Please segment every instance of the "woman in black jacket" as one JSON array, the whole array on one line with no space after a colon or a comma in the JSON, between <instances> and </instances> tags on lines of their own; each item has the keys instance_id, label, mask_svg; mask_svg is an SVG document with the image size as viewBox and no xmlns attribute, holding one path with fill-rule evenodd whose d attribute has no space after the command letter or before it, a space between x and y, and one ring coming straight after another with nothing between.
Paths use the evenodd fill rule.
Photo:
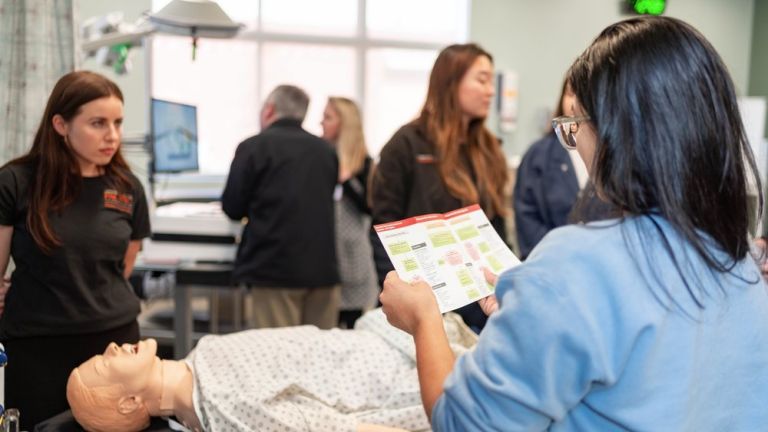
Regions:
<instances>
[{"instance_id":1,"label":"woman in black jacket","mask_svg":"<svg viewBox=\"0 0 768 432\"><path fill-rule=\"evenodd\" d=\"M398 130L382 150L372 186L372 204L374 224L394 221L421 214L448 212L471 204L480 204L502 239L506 239L503 219L506 211L503 199L503 189L508 177L506 161L499 142L484 124L495 92L492 56L476 44L450 45L440 53L431 72L427 97L419 117ZM486 316L475 303L456 310L472 328L479 331L485 324ZM391 268L388 262L376 261L380 281Z\"/></svg>"}]
</instances>

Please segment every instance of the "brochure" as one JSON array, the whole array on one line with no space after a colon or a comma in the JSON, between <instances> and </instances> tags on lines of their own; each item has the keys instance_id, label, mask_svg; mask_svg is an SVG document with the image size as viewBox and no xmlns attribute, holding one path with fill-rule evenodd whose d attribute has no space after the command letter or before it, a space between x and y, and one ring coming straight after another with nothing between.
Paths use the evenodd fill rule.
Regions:
<instances>
[{"instance_id":1,"label":"brochure","mask_svg":"<svg viewBox=\"0 0 768 432\"><path fill-rule=\"evenodd\" d=\"M395 222L380 224L374 227L388 255L401 279L408 281L424 280L431 286L438 302L441 312L447 312L476 301L493 293L494 287L486 283L482 268L486 267L496 274L521 263L496 232L480 206L476 204L443 214L431 214L413 217Z\"/></svg>"}]
</instances>

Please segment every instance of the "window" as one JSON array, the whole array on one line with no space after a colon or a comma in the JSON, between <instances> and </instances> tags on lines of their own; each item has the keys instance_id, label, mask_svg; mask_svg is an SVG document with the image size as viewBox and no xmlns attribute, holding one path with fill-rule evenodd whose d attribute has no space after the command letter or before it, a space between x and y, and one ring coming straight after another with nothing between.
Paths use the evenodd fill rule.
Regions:
<instances>
[{"instance_id":1,"label":"window","mask_svg":"<svg viewBox=\"0 0 768 432\"><path fill-rule=\"evenodd\" d=\"M356 51L349 46L274 42L266 42L262 44L264 50L261 85L261 94L264 98L279 84L293 84L305 89L310 95L310 106L303 126L308 131L318 135L322 133L320 123L327 98L334 95L346 96L355 99L358 78L354 73L356 62Z\"/></svg>"},{"instance_id":2,"label":"window","mask_svg":"<svg viewBox=\"0 0 768 432\"><path fill-rule=\"evenodd\" d=\"M227 172L237 144L250 135L258 125L260 107L255 97L256 91L257 62L243 60L258 58L258 46L254 41L205 39L199 41L195 61L192 61L192 50L190 38L164 35L153 37L152 58L152 97L196 106L198 117L198 157L201 172L214 173L223 173Z\"/></svg>"},{"instance_id":3,"label":"window","mask_svg":"<svg viewBox=\"0 0 768 432\"><path fill-rule=\"evenodd\" d=\"M367 0L366 16L367 34L373 38L404 41L426 41L440 44L455 41L458 36L467 34L469 3L463 0Z\"/></svg>"},{"instance_id":4,"label":"window","mask_svg":"<svg viewBox=\"0 0 768 432\"><path fill-rule=\"evenodd\" d=\"M366 92L365 104L363 108L366 139L370 151L376 154L398 128L417 116L426 98L429 74L438 52L437 50L426 50L391 48L373 48L368 50L365 76Z\"/></svg>"},{"instance_id":5,"label":"window","mask_svg":"<svg viewBox=\"0 0 768 432\"><path fill-rule=\"evenodd\" d=\"M264 98L277 84L294 84L307 91L311 99L304 127L312 133L321 134L320 119L328 96L345 96L357 101L363 111L364 124L369 151L374 157L398 127L417 116L425 97L429 71L439 50L447 44L467 41L469 0L421 0L417 2L397 0L218 0L219 5L236 21L245 25L244 29L234 40L200 39L194 62L192 58L191 38L157 34L151 40L151 97L197 106L201 173L222 174L227 172L237 145L246 138L259 132L259 113ZM171 0L153 0L153 10L159 10Z\"/></svg>"},{"instance_id":6,"label":"window","mask_svg":"<svg viewBox=\"0 0 768 432\"><path fill-rule=\"evenodd\" d=\"M355 36L357 29L358 0L326 0L318 1L296 0L261 0L262 31L268 32L309 35L338 36L344 36L351 37Z\"/></svg>"}]
</instances>

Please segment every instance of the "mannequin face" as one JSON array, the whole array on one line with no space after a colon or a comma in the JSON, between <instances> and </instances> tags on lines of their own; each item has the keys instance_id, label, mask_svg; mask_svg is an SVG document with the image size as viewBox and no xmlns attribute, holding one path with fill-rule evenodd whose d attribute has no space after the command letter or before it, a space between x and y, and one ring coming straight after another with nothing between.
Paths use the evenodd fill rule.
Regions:
<instances>
[{"instance_id":1,"label":"mannequin face","mask_svg":"<svg viewBox=\"0 0 768 432\"><path fill-rule=\"evenodd\" d=\"M117 384L122 384L124 389L131 394L137 394L155 386L160 386L162 377L159 373L160 359L156 356L157 344L154 339L148 339L135 344L123 344L122 346L112 343L108 346L103 355L96 355L77 368L83 383L89 387L107 386Z\"/></svg>"}]
</instances>

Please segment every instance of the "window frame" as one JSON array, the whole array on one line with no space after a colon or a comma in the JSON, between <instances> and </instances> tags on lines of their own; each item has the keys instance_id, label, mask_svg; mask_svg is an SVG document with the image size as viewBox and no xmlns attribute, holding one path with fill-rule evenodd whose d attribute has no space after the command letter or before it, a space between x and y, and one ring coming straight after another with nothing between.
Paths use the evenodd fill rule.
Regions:
<instances>
[{"instance_id":1,"label":"window frame","mask_svg":"<svg viewBox=\"0 0 768 432\"><path fill-rule=\"evenodd\" d=\"M472 0L457 0L464 2L466 23L459 31L463 30L464 34L457 37L453 42L441 42L410 40L394 40L368 37L367 28L367 0L357 0L357 22L355 35L349 36L336 36L286 33L263 30L262 0L254 1L257 11L256 28L243 30L233 39L256 43L256 61L255 103L260 106L267 95L263 93L264 65L264 45L271 43L289 43L343 47L352 48L355 54L355 71L356 85L352 96L362 109L366 106L367 98L367 62L369 50L386 48L403 49L426 50L439 51L450 43L464 43L468 40ZM154 72L154 66L150 66L147 81L148 94L153 95ZM154 64L154 51L150 42L148 52L150 65ZM380 149L371 152L373 157L377 156Z\"/></svg>"},{"instance_id":2,"label":"window frame","mask_svg":"<svg viewBox=\"0 0 768 432\"><path fill-rule=\"evenodd\" d=\"M354 48L356 55L356 67L355 72L357 80L356 101L360 107L364 107L366 102L366 73L367 51L372 48L393 48L431 50L439 50L446 46L446 43L414 41L407 41L372 38L368 36L366 23L367 13L367 0L357 0L358 7L357 20L357 28L355 36L331 36L268 32L262 30L263 26L262 2L258 0L258 24L255 30L241 31L235 39L242 39L256 42L258 55L257 78L257 99L260 103L266 95L261 95L264 62L262 60L264 43L276 42L342 46ZM466 4L466 22L464 38L455 42L460 43L467 41L472 0L464 0Z\"/></svg>"}]
</instances>

